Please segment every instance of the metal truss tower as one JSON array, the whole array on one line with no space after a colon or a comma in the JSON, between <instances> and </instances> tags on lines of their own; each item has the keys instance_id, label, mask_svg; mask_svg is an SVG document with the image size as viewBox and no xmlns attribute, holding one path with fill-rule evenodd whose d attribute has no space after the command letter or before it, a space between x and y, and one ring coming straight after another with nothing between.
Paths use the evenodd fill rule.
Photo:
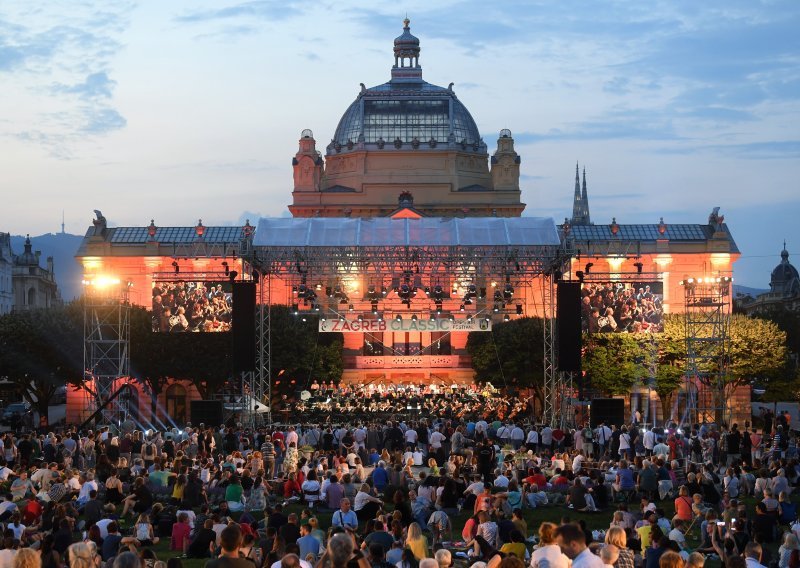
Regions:
<instances>
[{"instance_id":1,"label":"metal truss tower","mask_svg":"<svg viewBox=\"0 0 800 568\"><path fill-rule=\"evenodd\" d=\"M730 409L726 401L725 386L727 382L729 355L729 334L732 278L728 276L709 277L689 278L681 281L685 294L685 337L687 352L686 390L687 398L687 410L684 422L697 423L715 422L719 424L730 419Z\"/></svg>"},{"instance_id":2,"label":"metal truss tower","mask_svg":"<svg viewBox=\"0 0 800 568\"><path fill-rule=\"evenodd\" d=\"M565 373L557 370L557 348L556 344L557 332L555 292L555 278L553 274L544 274L540 280L542 297L543 313L543 334L544 354L543 358L544 386L543 390L544 404L542 422L550 426L563 428L572 424L572 409L570 402L573 386L573 378L571 373Z\"/></svg>"},{"instance_id":3,"label":"metal truss tower","mask_svg":"<svg viewBox=\"0 0 800 568\"><path fill-rule=\"evenodd\" d=\"M254 269L251 274L258 287L257 292L255 332L256 351L255 370L242 374L242 404L246 405L242 413L242 420L252 427L265 423L272 424L271 389L271 296L272 278L270 273L262 273Z\"/></svg>"},{"instance_id":4,"label":"metal truss tower","mask_svg":"<svg viewBox=\"0 0 800 568\"><path fill-rule=\"evenodd\" d=\"M129 378L130 354L129 350L130 338L130 318L129 283L116 279L99 277L94 280L84 280L84 379L87 389L94 396L96 408L105 405L101 413L103 423L117 429L128 414L128 396L111 397L121 385L117 385L118 380Z\"/></svg>"}]
</instances>

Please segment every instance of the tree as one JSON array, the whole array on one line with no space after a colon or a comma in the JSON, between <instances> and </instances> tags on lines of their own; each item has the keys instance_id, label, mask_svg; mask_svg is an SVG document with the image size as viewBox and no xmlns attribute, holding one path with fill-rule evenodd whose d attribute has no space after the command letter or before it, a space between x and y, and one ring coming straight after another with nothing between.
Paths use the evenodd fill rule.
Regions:
<instances>
[{"instance_id":1,"label":"tree","mask_svg":"<svg viewBox=\"0 0 800 568\"><path fill-rule=\"evenodd\" d=\"M56 390L67 383L78 385L82 383L83 378L81 310L77 302L67 306L11 313L0 317L0 375L12 383L19 394L32 405L46 422L50 402Z\"/></svg>"},{"instance_id":2,"label":"tree","mask_svg":"<svg viewBox=\"0 0 800 568\"><path fill-rule=\"evenodd\" d=\"M617 395L628 394L636 383L646 376L646 351L637 335L623 333L600 333L585 337L585 346L582 367L586 375L586 380L593 388L610 395Z\"/></svg>"},{"instance_id":3,"label":"tree","mask_svg":"<svg viewBox=\"0 0 800 568\"><path fill-rule=\"evenodd\" d=\"M543 360L544 356L543 341L543 320L539 318L522 318L494 325L491 332L473 332L468 335L467 350L472 360L472 367L476 374L476 379L481 382L490 382L496 386L505 386L510 382L524 388L532 388L539 403L543 405Z\"/></svg>"}]
</instances>

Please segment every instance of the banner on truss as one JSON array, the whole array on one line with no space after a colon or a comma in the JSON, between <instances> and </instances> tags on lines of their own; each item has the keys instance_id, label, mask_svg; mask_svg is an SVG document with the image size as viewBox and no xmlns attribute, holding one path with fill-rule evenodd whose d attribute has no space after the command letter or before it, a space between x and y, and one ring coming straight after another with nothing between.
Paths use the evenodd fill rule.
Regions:
<instances>
[{"instance_id":1,"label":"banner on truss","mask_svg":"<svg viewBox=\"0 0 800 568\"><path fill-rule=\"evenodd\" d=\"M328 319L319 321L319 332L328 333L364 333L393 332L485 332L492 331L492 321L484 318L462 319L451 320L446 318L439 319L405 319L399 320L395 319L383 320L372 319L368 320Z\"/></svg>"}]
</instances>

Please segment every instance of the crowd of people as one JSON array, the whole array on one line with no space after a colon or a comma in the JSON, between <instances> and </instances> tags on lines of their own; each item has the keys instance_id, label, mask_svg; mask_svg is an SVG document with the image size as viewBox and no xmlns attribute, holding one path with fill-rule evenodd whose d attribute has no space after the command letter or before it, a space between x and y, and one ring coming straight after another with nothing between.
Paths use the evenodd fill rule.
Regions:
<instances>
[{"instance_id":1,"label":"crowd of people","mask_svg":"<svg viewBox=\"0 0 800 568\"><path fill-rule=\"evenodd\" d=\"M196 332L223 332L231 330L232 312L232 292L224 290L223 283L189 282L181 281L179 282L154 282L152 292L152 328L153 332L173 333Z\"/></svg>"},{"instance_id":2,"label":"crowd of people","mask_svg":"<svg viewBox=\"0 0 800 568\"><path fill-rule=\"evenodd\" d=\"M448 419L419 413L412 419L343 422L337 425L308 423L251 429L240 425L187 427L154 432L125 427L120 432L67 430L44 434L4 434L0 459L0 521L4 526L0 566L27 568L181 568L185 562L199 561L209 568L447 568L451 566L529 568L700 568L709 557L733 568L797 568L800 556L795 490L800 482L797 437L786 414L775 417L762 429L744 425L644 428L636 424L554 428L515 421L474 417ZM549 519L529 526L530 518Z\"/></svg>"},{"instance_id":3,"label":"crowd of people","mask_svg":"<svg viewBox=\"0 0 800 568\"><path fill-rule=\"evenodd\" d=\"M652 290L650 285L628 285L621 283L585 283L581 291L581 315L583 332L591 333L653 333L663 331L663 308L661 295Z\"/></svg>"}]
</instances>

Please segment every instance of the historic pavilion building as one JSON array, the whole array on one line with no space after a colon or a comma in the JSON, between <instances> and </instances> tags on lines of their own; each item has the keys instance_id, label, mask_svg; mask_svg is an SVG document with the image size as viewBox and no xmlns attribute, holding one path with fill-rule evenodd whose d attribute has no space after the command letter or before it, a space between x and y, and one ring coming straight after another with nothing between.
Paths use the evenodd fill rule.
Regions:
<instances>
[{"instance_id":1,"label":"historic pavilion building","mask_svg":"<svg viewBox=\"0 0 800 568\"><path fill-rule=\"evenodd\" d=\"M441 234L480 244L525 242L573 248L578 252L563 276L576 279L578 271L606 275L609 280L636 279L637 274L663 283L663 304L666 312L681 312L685 303L679 281L690 275L731 275L739 251L718 209L704 223L671 225L667 223L618 224L615 218L604 224L591 224L585 172L581 186L577 170L573 215L557 226L553 220L523 217L520 185L520 162L510 130L501 130L491 154L472 116L453 90L423 81L420 63L420 43L405 20L402 34L395 39L390 81L368 89L364 85L345 111L323 155L310 129L302 132L293 162L293 188L290 209L294 219L262 219L254 242L278 239L278 226L308 243L329 239L337 231L343 247L364 236L360 231L371 223L397 235L393 245L403 245L416 229L442 227ZM344 318L426 318L451 317L456 320L479 316L498 321L543 314L540 287L535 280L520 281L511 269L500 269L472 280L443 270L423 280L411 266L390 274L348 277L335 282L304 274L272 282L271 303L296 306L299 312L321 306ZM98 216L77 253L88 281L108 273L130 283L131 302L149 306L153 280L243 271L241 246L256 228L248 223L245 227L177 227L162 226L110 227ZM468 333L403 330L345 334L343 380L355 382L471 382L474 374L466 348ZM193 384L174 384L159 394L160 408L187 408L186 400L200 397ZM77 421L83 402L69 405ZM147 396L142 396L141 411L148 410ZM442 236L436 230L427 233L432 240ZM417 246L425 247L424 236L418 237Z\"/></svg>"}]
</instances>

